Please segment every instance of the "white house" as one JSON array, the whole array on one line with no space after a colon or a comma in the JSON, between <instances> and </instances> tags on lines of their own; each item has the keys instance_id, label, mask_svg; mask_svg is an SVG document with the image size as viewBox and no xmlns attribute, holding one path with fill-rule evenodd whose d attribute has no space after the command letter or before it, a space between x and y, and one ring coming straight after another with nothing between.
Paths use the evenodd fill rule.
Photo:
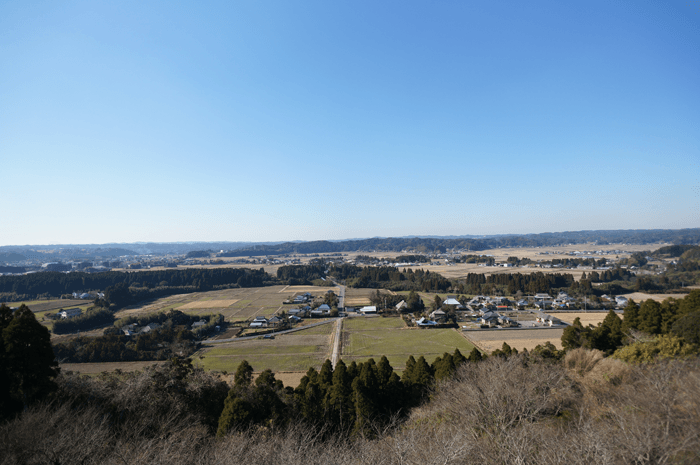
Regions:
<instances>
[{"instance_id":1,"label":"white house","mask_svg":"<svg viewBox=\"0 0 700 465\"><path fill-rule=\"evenodd\" d=\"M416 321L416 324L421 327L432 326L434 326L438 324L434 321L428 320L423 317Z\"/></svg>"},{"instance_id":2,"label":"white house","mask_svg":"<svg viewBox=\"0 0 700 465\"><path fill-rule=\"evenodd\" d=\"M82 311L80 308L71 308L69 309L65 309L59 312L60 317L64 319L76 317L81 315Z\"/></svg>"}]
</instances>

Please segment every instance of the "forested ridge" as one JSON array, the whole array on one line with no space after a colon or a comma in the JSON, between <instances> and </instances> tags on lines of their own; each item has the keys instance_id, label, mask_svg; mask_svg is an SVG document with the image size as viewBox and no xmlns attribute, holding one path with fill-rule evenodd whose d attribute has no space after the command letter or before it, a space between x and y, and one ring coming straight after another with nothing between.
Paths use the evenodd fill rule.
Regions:
<instances>
[{"instance_id":1,"label":"forested ridge","mask_svg":"<svg viewBox=\"0 0 700 465\"><path fill-rule=\"evenodd\" d=\"M566 232L518 235L489 236L481 238L468 237L464 238L377 238L331 242L330 241L293 242L271 245L259 245L233 250L219 255L229 257L292 254L301 254L374 251L384 252L409 250L416 252L426 252L443 253L449 250L464 250L477 251L501 247L538 247L588 243L592 242L602 245L619 243L636 244L649 244L662 241L677 244L700 244L700 228L676 230L610 230Z\"/></svg>"}]
</instances>

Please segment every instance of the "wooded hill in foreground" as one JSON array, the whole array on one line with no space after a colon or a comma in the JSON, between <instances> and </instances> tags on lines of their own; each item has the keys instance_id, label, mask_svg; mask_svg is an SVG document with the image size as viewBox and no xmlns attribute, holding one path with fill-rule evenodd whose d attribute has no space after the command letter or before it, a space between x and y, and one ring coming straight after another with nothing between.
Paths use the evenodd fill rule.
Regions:
<instances>
[{"instance_id":1,"label":"wooded hill in foreground","mask_svg":"<svg viewBox=\"0 0 700 465\"><path fill-rule=\"evenodd\" d=\"M372 427L372 418L366 418L369 434L329 434L321 425L292 420L283 426L261 425L234 430L218 438L211 433L228 387L210 374L178 364L169 364L132 375L115 374L94 378L65 374L58 378L59 387L52 403L33 406L17 418L0 426L0 464L76 463L95 464L320 464L502 464L519 463L554 464L614 464L647 463L696 464L700 459L700 362L697 358L636 365L602 357L599 352L576 349L562 361L537 360L523 354L506 357L491 357L480 363L464 363L451 378L433 385L429 401L409 412L403 423Z\"/></svg>"},{"instance_id":2,"label":"wooded hill in foreground","mask_svg":"<svg viewBox=\"0 0 700 465\"><path fill-rule=\"evenodd\" d=\"M105 373L95 378L69 373L57 374L47 331L24 306L14 313L0 305L1 340L0 365L0 407L5 422L0 425L0 464L28 463L211 463L368 464L443 463L447 464L506 463L656 463L695 464L700 460L700 361L699 356L651 350L646 364L629 363L621 350L646 342L632 342L607 359L602 351L582 347L562 352L548 344L520 355L505 345L484 360L476 350L466 358L459 353L445 354L429 366L423 359L409 360L400 378L385 358L333 368L328 361L318 373L311 368L298 387L283 387L267 369L253 382L252 367L242 363L234 376L232 389L216 375L193 367L189 360L176 359L138 373ZM700 291L674 304L677 312L659 326L699 313ZM643 304L637 309L636 328L655 323L658 311ZM612 335L607 321L582 341L597 341Z\"/></svg>"}]
</instances>

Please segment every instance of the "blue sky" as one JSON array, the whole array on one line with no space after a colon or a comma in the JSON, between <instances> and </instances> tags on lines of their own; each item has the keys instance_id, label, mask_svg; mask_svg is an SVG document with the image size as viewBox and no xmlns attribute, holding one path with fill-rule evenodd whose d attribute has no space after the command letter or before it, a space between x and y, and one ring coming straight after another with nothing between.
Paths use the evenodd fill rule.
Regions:
<instances>
[{"instance_id":1,"label":"blue sky","mask_svg":"<svg viewBox=\"0 0 700 465\"><path fill-rule=\"evenodd\" d=\"M268 241L334 239L382 236L526 233L575 230L700 227L700 1L517 2L513 1L325 1L135 2L124 1L0 2L0 245L153 241Z\"/></svg>"}]
</instances>

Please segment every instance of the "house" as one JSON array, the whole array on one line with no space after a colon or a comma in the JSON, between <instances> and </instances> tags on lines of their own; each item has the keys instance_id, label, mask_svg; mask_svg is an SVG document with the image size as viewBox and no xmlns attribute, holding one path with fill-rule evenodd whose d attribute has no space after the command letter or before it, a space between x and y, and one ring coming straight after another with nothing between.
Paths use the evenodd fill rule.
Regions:
<instances>
[{"instance_id":1,"label":"house","mask_svg":"<svg viewBox=\"0 0 700 465\"><path fill-rule=\"evenodd\" d=\"M327 304L321 304L317 309L324 313L330 313L331 309Z\"/></svg>"},{"instance_id":2,"label":"house","mask_svg":"<svg viewBox=\"0 0 700 465\"><path fill-rule=\"evenodd\" d=\"M498 313L494 312L487 312L482 315L482 316L479 321L482 325L488 325L492 327L497 325L498 324L498 320L500 316Z\"/></svg>"},{"instance_id":3,"label":"house","mask_svg":"<svg viewBox=\"0 0 700 465\"><path fill-rule=\"evenodd\" d=\"M519 326L519 323L506 316L499 316L498 318L498 322L501 326L506 327L515 327Z\"/></svg>"},{"instance_id":4,"label":"house","mask_svg":"<svg viewBox=\"0 0 700 465\"><path fill-rule=\"evenodd\" d=\"M446 300L443 303L443 305L452 305L461 310L465 308L456 298L455 296L448 296Z\"/></svg>"},{"instance_id":5,"label":"house","mask_svg":"<svg viewBox=\"0 0 700 465\"><path fill-rule=\"evenodd\" d=\"M207 322L204 320L200 320L195 322L191 325L192 329L195 329L204 326Z\"/></svg>"},{"instance_id":6,"label":"house","mask_svg":"<svg viewBox=\"0 0 700 465\"><path fill-rule=\"evenodd\" d=\"M292 323L297 323L303 320L299 317L295 315L292 315L288 317L288 320Z\"/></svg>"},{"instance_id":7,"label":"house","mask_svg":"<svg viewBox=\"0 0 700 465\"><path fill-rule=\"evenodd\" d=\"M366 314L375 314L377 313L377 309L376 306L365 306L358 310L359 313Z\"/></svg>"},{"instance_id":8,"label":"house","mask_svg":"<svg viewBox=\"0 0 700 465\"><path fill-rule=\"evenodd\" d=\"M431 319L440 322L444 321L446 317L446 313L443 311L438 309L434 311L429 315Z\"/></svg>"},{"instance_id":9,"label":"house","mask_svg":"<svg viewBox=\"0 0 700 465\"><path fill-rule=\"evenodd\" d=\"M318 308L310 311L310 316L313 317L322 317L324 314L325 313L321 310L319 310Z\"/></svg>"},{"instance_id":10,"label":"house","mask_svg":"<svg viewBox=\"0 0 700 465\"><path fill-rule=\"evenodd\" d=\"M534 298L540 300L549 300L553 298L547 293L538 293L536 294L535 294Z\"/></svg>"},{"instance_id":11,"label":"house","mask_svg":"<svg viewBox=\"0 0 700 465\"><path fill-rule=\"evenodd\" d=\"M622 296L619 296L615 297L616 304L620 307L623 307L627 306L628 302L628 300L626 297Z\"/></svg>"},{"instance_id":12,"label":"house","mask_svg":"<svg viewBox=\"0 0 700 465\"><path fill-rule=\"evenodd\" d=\"M281 318L277 316L274 316L268 320L268 324L273 326L277 326L282 320Z\"/></svg>"},{"instance_id":13,"label":"house","mask_svg":"<svg viewBox=\"0 0 700 465\"><path fill-rule=\"evenodd\" d=\"M516 304L518 308L522 309L526 307L529 303L527 300L523 299L522 299L518 301L517 302Z\"/></svg>"},{"instance_id":14,"label":"house","mask_svg":"<svg viewBox=\"0 0 700 465\"><path fill-rule=\"evenodd\" d=\"M140 333L147 333L161 326L159 323L152 322L154 323L150 323L143 327L140 331Z\"/></svg>"},{"instance_id":15,"label":"house","mask_svg":"<svg viewBox=\"0 0 700 465\"><path fill-rule=\"evenodd\" d=\"M76 317L81 315L82 311L80 308L72 308L68 309L64 309L59 312L60 317L64 319Z\"/></svg>"},{"instance_id":16,"label":"house","mask_svg":"<svg viewBox=\"0 0 700 465\"><path fill-rule=\"evenodd\" d=\"M427 319L423 317L416 321L416 325L420 327L424 327L435 326L437 325L437 322L429 320L427 320Z\"/></svg>"},{"instance_id":17,"label":"house","mask_svg":"<svg viewBox=\"0 0 700 465\"><path fill-rule=\"evenodd\" d=\"M553 302L551 301L543 300L541 301L537 301L535 302L535 306L540 309L544 309L551 308Z\"/></svg>"},{"instance_id":18,"label":"house","mask_svg":"<svg viewBox=\"0 0 700 465\"><path fill-rule=\"evenodd\" d=\"M401 312L403 309L407 309L407 304L404 299L395 306L397 312Z\"/></svg>"}]
</instances>

